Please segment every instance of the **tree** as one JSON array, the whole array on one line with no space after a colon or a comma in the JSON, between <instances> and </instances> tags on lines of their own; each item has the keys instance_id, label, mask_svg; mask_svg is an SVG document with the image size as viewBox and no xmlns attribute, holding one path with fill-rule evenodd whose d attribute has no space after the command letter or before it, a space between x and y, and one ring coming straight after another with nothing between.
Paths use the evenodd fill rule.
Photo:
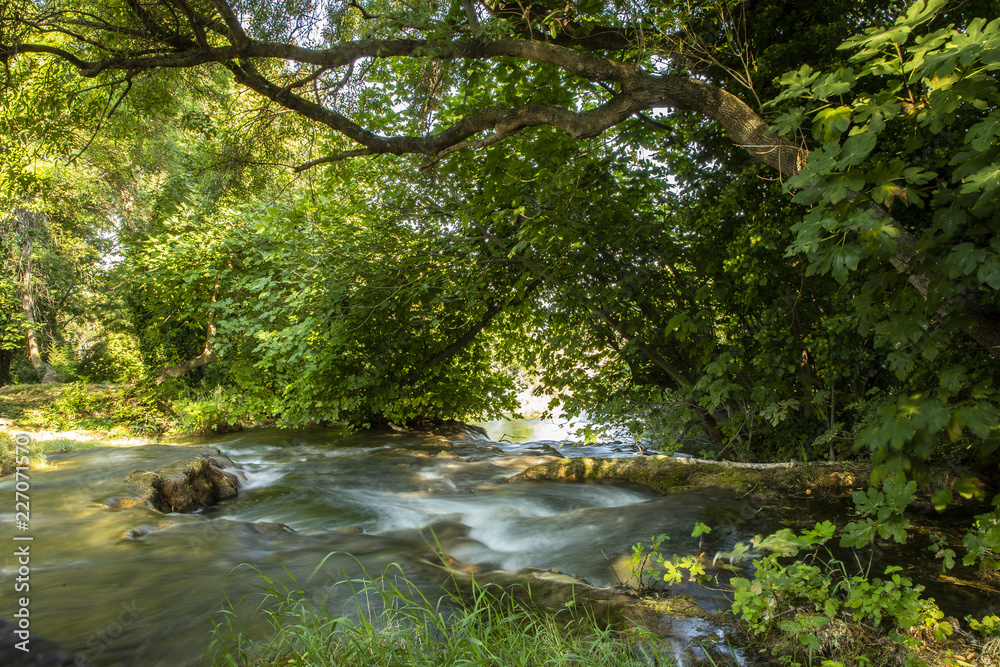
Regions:
<instances>
[{"instance_id":1,"label":"tree","mask_svg":"<svg viewBox=\"0 0 1000 667\"><path fill-rule=\"evenodd\" d=\"M919 477L945 438L965 445L971 457L994 452L999 419L995 364L984 364L952 340L963 327L982 328L984 313L996 312L1000 285L1000 257L996 240L1000 225L1000 149L995 142L1000 133L1000 20L972 19L966 26L926 26L942 15L940 6L917 4L888 27L868 30L841 47L852 52L851 65L823 74L805 66L782 77L787 90L775 101L793 100L776 124L787 132L808 132L822 144L799 174L787 182L797 202L810 206L807 215L793 227L797 236L788 253L806 252L810 273L828 273L843 284L866 262L870 268L852 302L857 329L872 331L888 354L885 361L906 389L881 406L880 417L859 434L858 444L869 447L878 466L872 479ZM917 300L910 290L892 289L888 300L882 295L893 277L878 269L890 255L897 262L899 245L909 245L910 282L922 296ZM895 219L892 223L878 213L891 208ZM951 495L950 489L940 495L942 505ZM899 243L904 233L912 240Z\"/></svg>"},{"instance_id":2,"label":"tree","mask_svg":"<svg viewBox=\"0 0 1000 667\"><path fill-rule=\"evenodd\" d=\"M329 154L300 164L299 169L352 157L379 154L418 154L436 161L456 151L492 145L530 127L552 126L577 139L595 136L649 109L690 110L720 124L731 142L790 179L808 159L809 149L768 131L768 123L739 97L712 83L711 68L721 63L713 54L734 40L731 20L723 19L715 30L694 30L714 8L729 4L632 6L582 3L561 8L501 2L401 5L390 2L358 3L320 2L282 7L226 0L196 3L163 0L147 3L125 0L100 4L57 1L12 3L3 20L0 58L8 60L34 53L59 59L124 96L140 72L212 65L224 67L239 84L333 132L325 143ZM993 310L973 305L967 311L975 321L968 332L990 352L1000 354L1000 318ZM911 272L915 239L901 229L893 262L919 289L927 278ZM772 8L764 2L743 6L745 26ZM928 0L914 10L932 16L944 0ZM878 4L859 22L884 18ZM735 79L752 87L748 59L743 59L746 76Z\"/></svg>"},{"instance_id":3,"label":"tree","mask_svg":"<svg viewBox=\"0 0 1000 667\"><path fill-rule=\"evenodd\" d=\"M15 351L19 350L23 344L24 336L24 325L23 312L18 306L17 299L18 285L5 276L0 278L0 318L0 386L12 383L11 366Z\"/></svg>"},{"instance_id":4,"label":"tree","mask_svg":"<svg viewBox=\"0 0 1000 667\"><path fill-rule=\"evenodd\" d=\"M256 165L283 157L275 148L293 125L297 137L301 126L291 114L274 114L233 93L233 86L223 79L188 72L136 81L131 87L132 95L122 97L120 87L89 81L67 88L62 84L75 78L70 64L28 56L5 63L5 94L0 102L0 213L5 274L18 285L32 287L18 290L19 323L25 324L22 297L30 297L36 355L34 361L57 367L65 379L74 379L76 362L106 353L109 336L130 339L150 324L139 316L136 328L123 301L130 297L121 273L112 269L128 250L129 241L157 230L158 223L182 207L193 208L208 219L225 202L253 196L271 187L277 192L284 184ZM254 122L253 130L239 133L231 129L243 122ZM165 365L181 361L168 353L156 361ZM27 344L17 348L28 353Z\"/></svg>"},{"instance_id":5,"label":"tree","mask_svg":"<svg viewBox=\"0 0 1000 667\"><path fill-rule=\"evenodd\" d=\"M485 253L450 233L457 228L471 239L477 231L496 255L487 260L518 267L517 297L503 306L519 315L526 296L520 290L540 279L533 314L568 343L615 349L622 389L681 394L716 441L751 438L758 425L790 424L792 414L809 423L808 448L815 453L851 428L840 419L844 406L861 402L870 390L910 392L927 383L934 354L966 367L994 368L947 338L964 328L989 354L997 354L997 304L980 266L992 256L962 232L931 252L934 230L902 211L898 190L910 199L905 165L878 184L880 197L850 172L896 149L868 123L851 124L850 112L865 96L899 93L885 81L895 75L871 52L862 57L882 64L864 77L846 73L850 55L835 47L850 34L870 28L881 49L908 48L901 35L939 40L928 49L957 44L973 16L987 14L989 3L917 2L896 21L899 3L580 4L558 8L488 3L322 3L274 8L262 2L20 3L4 17L3 57L9 64L31 57L60 63L107 87L109 108L150 71L163 78L196 69L217 87L223 76L327 132L317 135L296 168L341 165L348 158L394 153L420 156L402 163L426 168L425 184L407 184L398 201L420 194L434 202L398 229L379 227L390 247L408 247L404 228L436 218L451 242ZM188 282L193 339L187 358L207 358L210 320L223 332L220 305L211 305L216 283L207 275ZM510 159L586 186L519 188L489 172L508 168ZM546 197L615 197L619 186L647 178L651 191L594 210L546 202ZM819 109L797 109L771 80L789 69L798 73L783 79L794 91L810 91ZM970 112L971 100L942 126L960 131L992 114L994 102ZM302 313L288 314L289 328L313 312L355 313L331 293ZM550 169L545 151L568 156L567 144L594 150L595 159ZM777 170L777 175L800 192L791 199L781 195L781 184L757 182L764 174L745 157ZM899 336L884 335L895 326L928 351L923 363L898 346ZM932 88L935 69L920 81L908 81L911 108ZM820 76L797 61L806 43L818 51ZM991 31L978 43L988 73L995 59ZM501 316L494 307L475 310L480 333ZM395 372L418 362L400 355L386 362ZM458 198L433 195L447 192L447 178L465 190ZM911 371L886 379L884 369L911 363ZM387 322L420 326L400 309ZM783 113L771 133L763 113ZM944 275L935 268L936 257L952 257ZM831 157L834 142L855 165ZM352 263L364 275L385 277L370 266ZM992 158L980 150L985 184ZM320 340L301 326L295 330L309 342ZM225 304L229 287L220 286L216 304ZM289 214L305 225L299 202ZM821 236L823 229L837 229L836 239Z\"/></svg>"}]
</instances>

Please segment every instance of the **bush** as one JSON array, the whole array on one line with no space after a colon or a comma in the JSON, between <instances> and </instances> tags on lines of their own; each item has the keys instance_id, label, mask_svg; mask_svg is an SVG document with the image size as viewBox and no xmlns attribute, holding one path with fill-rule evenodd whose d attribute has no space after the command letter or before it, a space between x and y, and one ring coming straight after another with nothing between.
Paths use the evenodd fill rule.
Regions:
<instances>
[{"instance_id":1,"label":"bush","mask_svg":"<svg viewBox=\"0 0 1000 667\"><path fill-rule=\"evenodd\" d=\"M217 387L211 393L203 397L187 398L174 401L172 407L179 419L179 431L203 434L214 433L218 434L239 431L249 419L239 396L222 392L222 387Z\"/></svg>"},{"instance_id":2,"label":"bush","mask_svg":"<svg viewBox=\"0 0 1000 667\"><path fill-rule=\"evenodd\" d=\"M32 402L38 407L25 405L23 413L16 418L26 426L57 431L73 430L126 431L130 435L155 435L166 431L172 424L173 418L156 389L148 386L105 387L89 385L85 382L36 387L44 400Z\"/></svg>"},{"instance_id":3,"label":"bush","mask_svg":"<svg viewBox=\"0 0 1000 667\"><path fill-rule=\"evenodd\" d=\"M853 575L846 564L836 559L823 546L833 535L835 526L827 520L799 536L787 529L754 541L756 549L770 551L768 555L755 561L756 571L753 580L735 577L731 582L735 588L733 612L740 617L749 635L788 665L817 664L826 657L843 665L893 664L910 665L922 664L912 652L922 642L943 640L953 632L934 600L919 597L924 587L901 575L899 567L887 567L884 572L885 578L873 577L859 565ZM811 560L788 560L806 550L812 550ZM736 560L750 553L744 545L735 551Z\"/></svg>"},{"instance_id":4,"label":"bush","mask_svg":"<svg viewBox=\"0 0 1000 667\"><path fill-rule=\"evenodd\" d=\"M60 382L72 382L81 379L77 372L78 362L75 351L67 344L53 346L45 356L46 363L56 372ZM32 381L38 381L37 373L32 373Z\"/></svg>"},{"instance_id":5,"label":"bush","mask_svg":"<svg viewBox=\"0 0 1000 667\"><path fill-rule=\"evenodd\" d=\"M93 382L124 384L138 381L142 377L144 369L138 343L134 337L121 333L109 333L107 336L82 352L76 372L79 376Z\"/></svg>"}]
</instances>

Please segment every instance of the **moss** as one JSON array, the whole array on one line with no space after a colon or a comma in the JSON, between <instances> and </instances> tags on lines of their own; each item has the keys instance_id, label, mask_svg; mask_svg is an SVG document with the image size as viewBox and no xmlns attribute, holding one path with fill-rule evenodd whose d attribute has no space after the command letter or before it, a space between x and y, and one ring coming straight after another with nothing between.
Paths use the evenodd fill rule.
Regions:
<instances>
[{"instance_id":1,"label":"moss","mask_svg":"<svg viewBox=\"0 0 1000 667\"><path fill-rule=\"evenodd\" d=\"M588 481L613 481L640 484L666 495L688 492L694 489L708 487L722 488L741 495L751 494L760 499L795 496L823 496L825 500L845 497L867 483L867 466L860 464L811 464L807 466L795 463L763 468L740 467L718 463L693 462L667 456L607 459L591 458L562 459L530 467L511 481L534 480L583 482Z\"/></svg>"},{"instance_id":2,"label":"moss","mask_svg":"<svg viewBox=\"0 0 1000 667\"><path fill-rule=\"evenodd\" d=\"M154 508L164 512L191 512L237 495L238 481L232 474L224 472L214 467L209 459L198 457L169 466L158 473L134 470L124 479L132 495L148 500Z\"/></svg>"},{"instance_id":3,"label":"moss","mask_svg":"<svg viewBox=\"0 0 1000 667\"><path fill-rule=\"evenodd\" d=\"M645 598L641 600L640 606L662 616L676 616L688 618L706 618L708 614L693 597L685 595L672 595L668 597L654 598Z\"/></svg>"},{"instance_id":4,"label":"moss","mask_svg":"<svg viewBox=\"0 0 1000 667\"><path fill-rule=\"evenodd\" d=\"M162 482L161 477L155 473L147 471L134 470L125 477L125 481L128 489L135 497L140 498L159 509L163 506L162 493L161 494Z\"/></svg>"}]
</instances>

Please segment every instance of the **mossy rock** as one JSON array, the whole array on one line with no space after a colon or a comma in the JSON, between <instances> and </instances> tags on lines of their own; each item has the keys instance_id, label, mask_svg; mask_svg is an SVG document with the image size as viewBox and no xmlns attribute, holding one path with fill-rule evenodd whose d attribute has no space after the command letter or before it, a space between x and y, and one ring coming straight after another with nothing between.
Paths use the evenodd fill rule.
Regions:
<instances>
[{"instance_id":1,"label":"mossy rock","mask_svg":"<svg viewBox=\"0 0 1000 667\"><path fill-rule=\"evenodd\" d=\"M435 568L446 571L450 575L444 586L450 592L464 599L472 601L485 590L492 590L531 607L552 613L573 609L590 611L596 617L605 619L613 625L623 625L625 621L624 611L635 603L635 598L620 589L594 587L580 579L557 571L526 568L517 571L495 570L478 570L473 574L453 568L446 568L433 564Z\"/></svg>"},{"instance_id":2,"label":"mossy rock","mask_svg":"<svg viewBox=\"0 0 1000 667\"><path fill-rule=\"evenodd\" d=\"M133 499L140 500L158 509L162 508L163 502L161 490L162 484L162 480L158 474L154 472L137 470L133 470L124 479L127 485L129 491L132 495Z\"/></svg>"},{"instance_id":3,"label":"mossy rock","mask_svg":"<svg viewBox=\"0 0 1000 667\"><path fill-rule=\"evenodd\" d=\"M134 470L124 479L133 496L146 502L162 512L193 512L237 496L239 483L235 475L221 470L213 465L209 459L199 457L172 465L159 472Z\"/></svg>"},{"instance_id":4,"label":"mossy rock","mask_svg":"<svg viewBox=\"0 0 1000 667\"><path fill-rule=\"evenodd\" d=\"M754 466L663 456L646 456L630 458L568 458L531 466L510 481L536 480L580 482L594 481L625 482L643 485L665 495L689 492L695 489L710 487L725 489L740 495L751 495L760 499L786 498L790 496L819 497L829 500L847 497L855 490L866 487L871 466L855 463L792 463Z\"/></svg>"}]
</instances>

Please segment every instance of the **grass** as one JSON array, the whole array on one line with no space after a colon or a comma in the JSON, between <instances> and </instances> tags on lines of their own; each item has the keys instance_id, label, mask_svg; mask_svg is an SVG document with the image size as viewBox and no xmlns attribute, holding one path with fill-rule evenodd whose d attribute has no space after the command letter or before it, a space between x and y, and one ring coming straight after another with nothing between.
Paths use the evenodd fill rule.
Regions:
<instances>
[{"instance_id":1,"label":"grass","mask_svg":"<svg viewBox=\"0 0 1000 667\"><path fill-rule=\"evenodd\" d=\"M82 382L47 385L14 385L0 388L0 417L29 428L53 431L69 431L82 430L110 432L116 436L155 435L165 430L170 424L169 418L157 403L155 395L146 388L128 385L92 385Z\"/></svg>"},{"instance_id":2,"label":"grass","mask_svg":"<svg viewBox=\"0 0 1000 667\"><path fill-rule=\"evenodd\" d=\"M0 430L0 476L13 473L18 465L23 467L26 463L30 469L46 468L47 462L43 448L31 446L27 446L27 462L24 457L24 451L17 452L14 437Z\"/></svg>"},{"instance_id":3,"label":"grass","mask_svg":"<svg viewBox=\"0 0 1000 667\"><path fill-rule=\"evenodd\" d=\"M57 453L69 452L92 448L96 443L95 441L77 440L66 438L37 439L33 438L27 446L28 467L34 470L41 469L48 467L47 455ZM11 474L14 471L20 457L23 466L23 451L19 455L16 451L13 434L0 430L0 476Z\"/></svg>"},{"instance_id":4,"label":"grass","mask_svg":"<svg viewBox=\"0 0 1000 667\"><path fill-rule=\"evenodd\" d=\"M631 642L620 631L601 625L589 614L575 610L572 604L554 615L523 605L497 589L474 586L470 600L442 592L441 598L427 597L401 575L397 566L392 566L380 577L344 580L333 587L347 587L358 603L357 612L347 615L329 613L325 599L314 603L290 574L291 586L254 568L263 581L257 615L264 615L270 630L265 637L251 637L242 627L240 608L249 598L228 605L217 622L213 618L212 664L230 667L369 666L456 667L460 665L491 667L593 665L624 667L674 664L671 659L652 654L650 637L631 635Z\"/></svg>"}]
</instances>

